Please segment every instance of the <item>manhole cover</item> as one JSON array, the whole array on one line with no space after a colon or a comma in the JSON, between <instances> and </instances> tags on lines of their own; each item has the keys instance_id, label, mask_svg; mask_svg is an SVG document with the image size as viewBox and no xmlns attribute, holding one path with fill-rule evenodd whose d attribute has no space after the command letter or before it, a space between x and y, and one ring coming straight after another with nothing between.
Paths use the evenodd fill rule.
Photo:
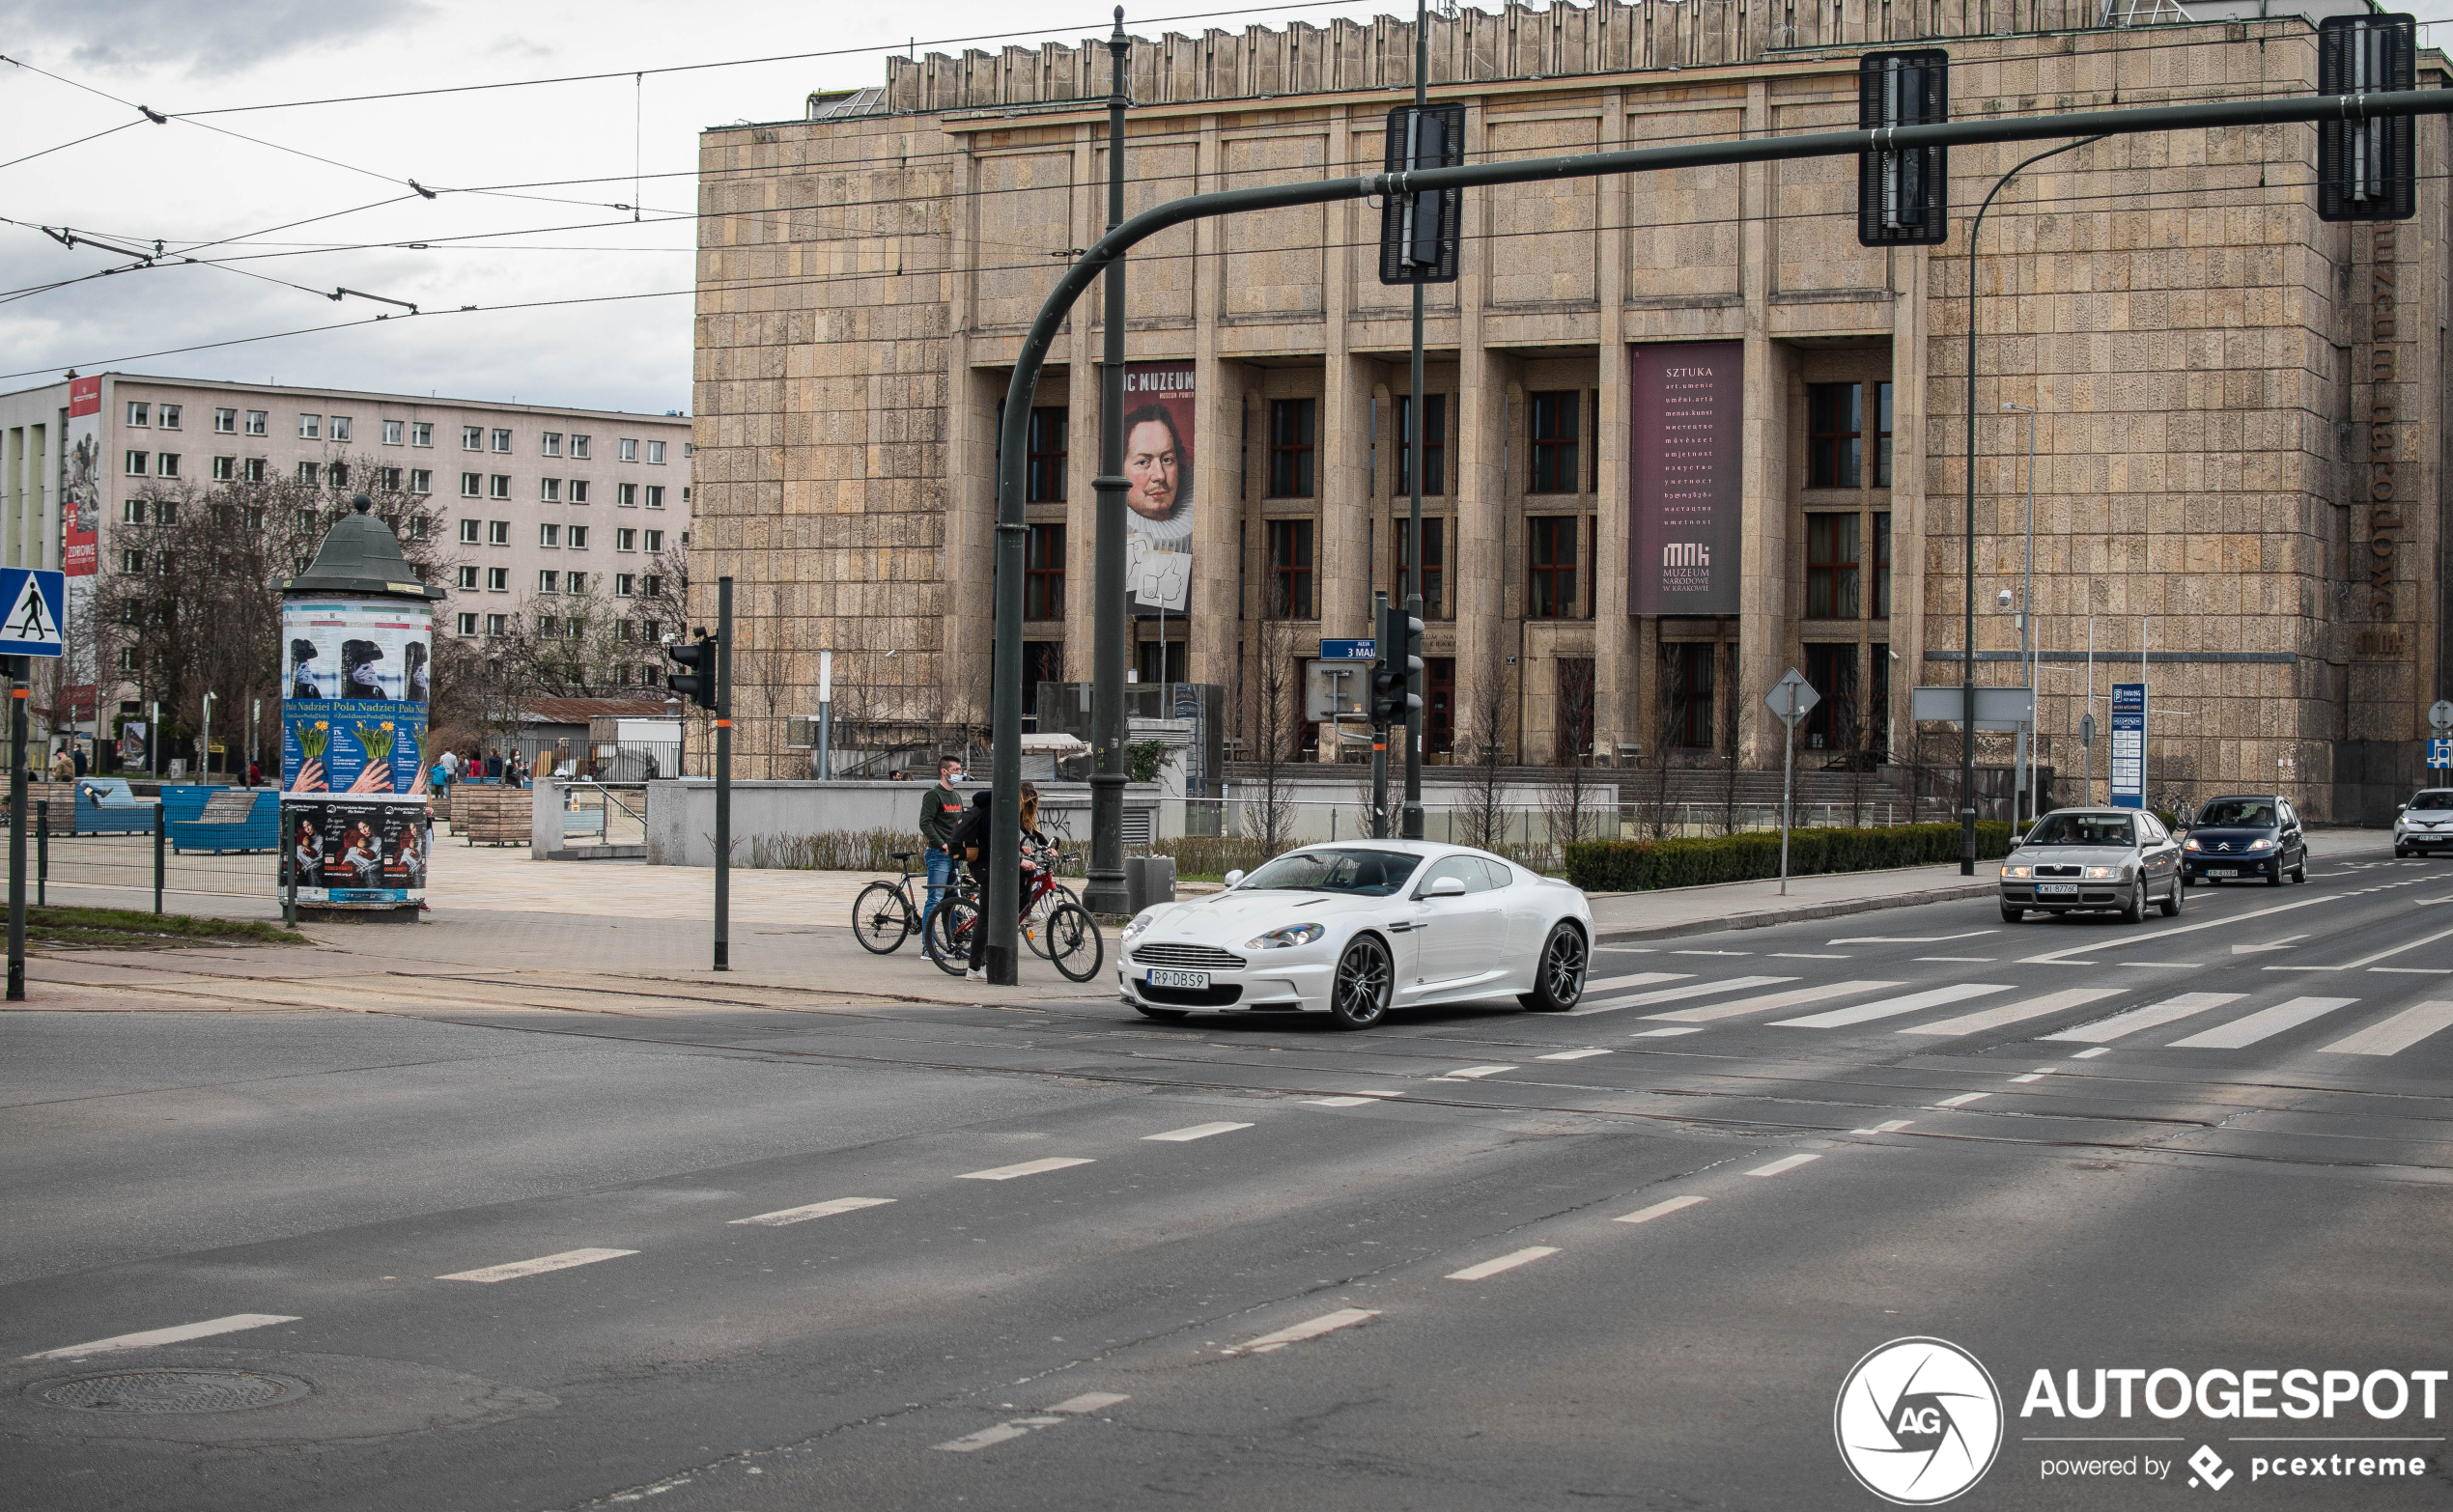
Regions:
<instances>
[{"instance_id":1,"label":"manhole cover","mask_svg":"<svg viewBox=\"0 0 2453 1512\"><path fill-rule=\"evenodd\" d=\"M46 1406L88 1412L138 1414L221 1413L274 1405L307 1395L308 1384L287 1377L238 1371L148 1370L120 1372L38 1383L26 1389L28 1397Z\"/></svg>"}]
</instances>

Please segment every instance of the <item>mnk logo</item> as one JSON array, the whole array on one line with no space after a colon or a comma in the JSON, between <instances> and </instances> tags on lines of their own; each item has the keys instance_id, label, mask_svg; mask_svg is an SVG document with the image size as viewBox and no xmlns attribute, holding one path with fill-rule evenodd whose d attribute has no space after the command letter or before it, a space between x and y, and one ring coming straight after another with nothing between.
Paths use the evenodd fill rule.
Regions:
<instances>
[{"instance_id":1,"label":"mnk logo","mask_svg":"<svg viewBox=\"0 0 2453 1512\"><path fill-rule=\"evenodd\" d=\"M1661 567L1708 567L1710 563L1708 546L1703 543L1670 543L1664 545L1661 554Z\"/></svg>"},{"instance_id":2,"label":"mnk logo","mask_svg":"<svg viewBox=\"0 0 2453 1512\"><path fill-rule=\"evenodd\" d=\"M1976 1484L1991 1466L2005 1434L2000 1395L1988 1372L1972 1355L1944 1340L1915 1336L1886 1343L1861 1358L1845 1379L1835 1408L1834 1433L1845 1464L1867 1490L1895 1504L1921 1506L1947 1502Z\"/></svg>"}]
</instances>

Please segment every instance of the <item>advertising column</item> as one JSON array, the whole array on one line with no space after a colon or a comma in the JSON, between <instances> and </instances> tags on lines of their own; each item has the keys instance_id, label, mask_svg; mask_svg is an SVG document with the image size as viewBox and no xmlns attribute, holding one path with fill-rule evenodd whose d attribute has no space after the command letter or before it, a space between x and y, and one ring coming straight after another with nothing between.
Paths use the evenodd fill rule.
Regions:
<instances>
[{"instance_id":1,"label":"advertising column","mask_svg":"<svg viewBox=\"0 0 2453 1512\"><path fill-rule=\"evenodd\" d=\"M2148 690L2145 683L2116 683L2111 693L2110 800L2114 806L2135 809L2145 808L2145 778Z\"/></svg>"},{"instance_id":2,"label":"advertising column","mask_svg":"<svg viewBox=\"0 0 2453 1512\"><path fill-rule=\"evenodd\" d=\"M353 513L329 532L307 573L283 582L282 824L301 905L321 911L414 919L426 900L428 759L427 741L432 638L432 602L442 594L418 581L388 528L371 516L368 497L359 495Z\"/></svg>"}]
</instances>

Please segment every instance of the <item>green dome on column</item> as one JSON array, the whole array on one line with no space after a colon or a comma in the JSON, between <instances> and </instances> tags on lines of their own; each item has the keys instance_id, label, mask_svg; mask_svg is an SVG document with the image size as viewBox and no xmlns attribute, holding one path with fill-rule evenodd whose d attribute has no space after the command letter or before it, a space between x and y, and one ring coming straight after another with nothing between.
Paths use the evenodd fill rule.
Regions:
<instances>
[{"instance_id":1,"label":"green dome on column","mask_svg":"<svg viewBox=\"0 0 2453 1512\"><path fill-rule=\"evenodd\" d=\"M332 593L438 601L446 597L445 590L423 583L405 559L393 531L373 515L371 496L360 492L352 500L352 511L328 531L307 570L299 575L274 580L275 589L288 594Z\"/></svg>"}]
</instances>

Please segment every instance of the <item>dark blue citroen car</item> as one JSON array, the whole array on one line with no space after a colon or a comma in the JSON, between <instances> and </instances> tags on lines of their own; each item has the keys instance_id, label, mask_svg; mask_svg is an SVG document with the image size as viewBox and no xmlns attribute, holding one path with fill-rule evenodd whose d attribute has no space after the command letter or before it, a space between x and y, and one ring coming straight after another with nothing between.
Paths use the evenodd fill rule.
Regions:
<instances>
[{"instance_id":1,"label":"dark blue citroen car","mask_svg":"<svg viewBox=\"0 0 2453 1512\"><path fill-rule=\"evenodd\" d=\"M2287 797L2269 795L2226 795L2206 800L2183 842L2183 872L2185 884L2240 880L2259 880L2275 886L2287 876L2299 882L2306 882L2306 850L2300 818Z\"/></svg>"}]
</instances>

